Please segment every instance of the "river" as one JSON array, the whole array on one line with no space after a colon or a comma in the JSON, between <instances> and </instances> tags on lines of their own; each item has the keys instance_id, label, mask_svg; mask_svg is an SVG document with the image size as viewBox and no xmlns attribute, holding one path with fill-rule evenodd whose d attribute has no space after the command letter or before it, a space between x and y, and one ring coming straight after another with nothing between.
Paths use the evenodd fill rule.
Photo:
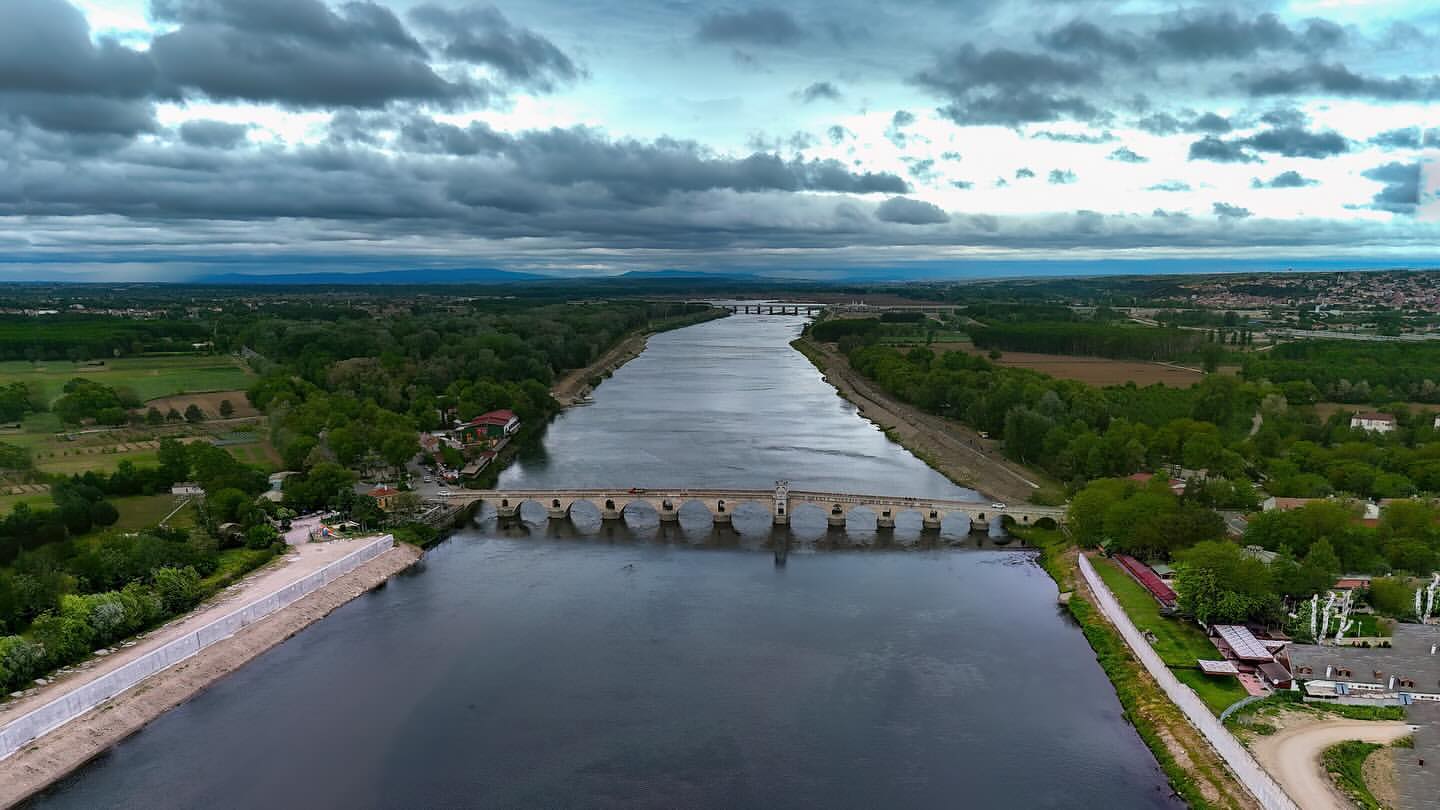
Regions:
<instances>
[{"instance_id":1,"label":"river","mask_svg":"<svg viewBox=\"0 0 1440 810\"><path fill-rule=\"evenodd\" d=\"M841 536L826 532L823 513L796 510L790 532L798 552L782 567L756 548L777 543L766 512L736 513L734 529L714 529L693 509L673 528L637 508L617 527L579 513L573 523L551 524L527 509L524 521L501 526L489 513L430 552L418 567L340 609L164 717L30 802L45 808L416 807L1174 807L1162 774L1134 731L1080 631L1056 603L1056 587L1026 553L948 522L939 540L920 537L918 516L901 515L893 537L862 523ZM736 316L652 337L648 349L597 389L592 404L568 410L501 478L504 487L766 487L782 477L798 488L970 498L859 416L789 344L803 321L791 316Z\"/></svg>"}]
</instances>

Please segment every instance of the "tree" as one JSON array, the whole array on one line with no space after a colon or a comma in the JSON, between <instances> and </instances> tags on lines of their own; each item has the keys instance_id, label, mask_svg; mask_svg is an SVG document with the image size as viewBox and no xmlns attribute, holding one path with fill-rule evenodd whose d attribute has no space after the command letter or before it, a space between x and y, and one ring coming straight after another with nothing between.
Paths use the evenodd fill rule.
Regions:
<instances>
[{"instance_id":1,"label":"tree","mask_svg":"<svg viewBox=\"0 0 1440 810\"><path fill-rule=\"evenodd\" d=\"M165 567L155 569L152 574L153 581L165 612L172 615L187 611L200 601L202 594L199 575L194 567L188 566L183 568Z\"/></svg>"},{"instance_id":2,"label":"tree","mask_svg":"<svg viewBox=\"0 0 1440 810\"><path fill-rule=\"evenodd\" d=\"M108 501L100 500L90 505L90 518L93 525L103 527L112 526L119 518L119 513L116 507Z\"/></svg>"},{"instance_id":3,"label":"tree","mask_svg":"<svg viewBox=\"0 0 1440 810\"><path fill-rule=\"evenodd\" d=\"M165 417L167 422L178 422L182 420L182 415L176 408L171 407L168 411Z\"/></svg>"},{"instance_id":4,"label":"tree","mask_svg":"<svg viewBox=\"0 0 1440 810\"><path fill-rule=\"evenodd\" d=\"M157 426L163 424L164 420L164 416L158 408L151 406L147 411L145 419L147 424L151 426Z\"/></svg>"},{"instance_id":5,"label":"tree","mask_svg":"<svg viewBox=\"0 0 1440 810\"><path fill-rule=\"evenodd\" d=\"M230 418L234 413L234 407L229 399L222 399L218 406L219 414L222 418Z\"/></svg>"},{"instance_id":6,"label":"tree","mask_svg":"<svg viewBox=\"0 0 1440 810\"><path fill-rule=\"evenodd\" d=\"M1384 615L1397 618L1415 618L1414 601L1415 587L1410 579L1395 577L1378 577L1371 580L1369 594L1369 601L1376 611Z\"/></svg>"},{"instance_id":7,"label":"tree","mask_svg":"<svg viewBox=\"0 0 1440 810\"><path fill-rule=\"evenodd\" d=\"M1105 540L1105 517L1111 506L1123 500L1130 488L1129 482L1118 479L1101 479L1093 481L1071 499L1068 509L1068 523L1077 539L1083 546L1095 547Z\"/></svg>"},{"instance_id":8,"label":"tree","mask_svg":"<svg viewBox=\"0 0 1440 810\"><path fill-rule=\"evenodd\" d=\"M279 533L267 523L259 523L249 528L245 535L245 545L252 549L263 549L269 547L279 540Z\"/></svg>"},{"instance_id":9,"label":"tree","mask_svg":"<svg viewBox=\"0 0 1440 810\"><path fill-rule=\"evenodd\" d=\"M1243 622L1248 620L1273 621L1281 615L1279 600L1273 590L1271 574L1264 563L1243 553L1236 544L1226 541L1206 541L1180 553L1176 587L1181 611L1206 624Z\"/></svg>"},{"instance_id":10,"label":"tree","mask_svg":"<svg viewBox=\"0 0 1440 810\"><path fill-rule=\"evenodd\" d=\"M205 417L202 411L195 403L192 403L185 408L184 417L185 421L193 424L203 421Z\"/></svg>"}]
</instances>

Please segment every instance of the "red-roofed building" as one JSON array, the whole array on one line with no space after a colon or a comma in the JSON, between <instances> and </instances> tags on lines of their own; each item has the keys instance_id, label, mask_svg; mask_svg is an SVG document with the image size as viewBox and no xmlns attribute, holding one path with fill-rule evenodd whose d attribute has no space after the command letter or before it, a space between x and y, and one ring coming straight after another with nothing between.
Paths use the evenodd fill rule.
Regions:
<instances>
[{"instance_id":1,"label":"red-roofed building","mask_svg":"<svg viewBox=\"0 0 1440 810\"><path fill-rule=\"evenodd\" d=\"M374 498L381 509L388 511L395 496L401 493L399 490L382 484L375 487L368 492L369 497Z\"/></svg>"},{"instance_id":2,"label":"red-roofed building","mask_svg":"<svg viewBox=\"0 0 1440 810\"><path fill-rule=\"evenodd\" d=\"M1174 608L1178 600L1178 596L1168 583L1164 582L1153 569L1136 559L1127 555L1117 554L1112 556L1118 564L1134 578L1163 606L1169 608Z\"/></svg>"},{"instance_id":3,"label":"red-roofed building","mask_svg":"<svg viewBox=\"0 0 1440 810\"><path fill-rule=\"evenodd\" d=\"M521 422L511 410L502 409L479 415L456 429L456 433L463 444L467 448L479 445L490 446L518 431Z\"/></svg>"}]
</instances>

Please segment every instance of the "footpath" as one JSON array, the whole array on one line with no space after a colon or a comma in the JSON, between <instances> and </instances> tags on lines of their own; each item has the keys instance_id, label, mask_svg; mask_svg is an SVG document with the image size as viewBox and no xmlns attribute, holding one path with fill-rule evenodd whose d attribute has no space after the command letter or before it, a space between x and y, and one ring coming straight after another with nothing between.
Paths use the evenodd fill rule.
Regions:
<instances>
[{"instance_id":1,"label":"footpath","mask_svg":"<svg viewBox=\"0 0 1440 810\"><path fill-rule=\"evenodd\" d=\"M1262 768L1251 754L1219 721L1190 689L1179 681L1155 652L1100 578L1087 557L1081 553L1078 559L1079 567L1101 611L1119 632L1129 648L1155 681L1219 755L1233 774L1266 810L1298 810L1298 806L1273 778Z\"/></svg>"}]
</instances>

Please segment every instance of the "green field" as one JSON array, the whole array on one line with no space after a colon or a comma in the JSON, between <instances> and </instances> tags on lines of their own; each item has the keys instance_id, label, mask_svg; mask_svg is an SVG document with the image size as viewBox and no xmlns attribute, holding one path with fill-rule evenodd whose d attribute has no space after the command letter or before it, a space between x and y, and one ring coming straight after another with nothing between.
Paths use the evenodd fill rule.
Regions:
<instances>
[{"instance_id":1,"label":"green field","mask_svg":"<svg viewBox=\"0 0 1440 810\"><path fill-rule=\"evenodd\" d=\"M33 508L40 507L47 508L52 505L51 495L47 492L39 494L5 495L0 495L0 516L6 515L17 505L21 503L27 504Z\"/></svg>"},{"instance_id":2,"label":"green field","mask_svg":"<svg viewBox=\"0 0 1440 810\"><path fill-rule=\"evenodd\" d=\"M41 361L33 364L25 361L0 362L0 383L24 382L40 393L47 403L61 395L64 384L74 378L79 377L114 387L130 389L142 401L178 394L247 388L252 376L236 359L222 356L169 356L108 359L102 367L64 361Z\"/></svg>"},{"instance_id":3,"label":"green field","mask_svg":"<svg viewBox=\"0 0 1440 810\"><path fill-rule=\"evenodd\" d=\"M179 499L169 494L148 496L136 496L117 498L111 500L119 512L120 516L114 527L118 529L133 531L149 528L155 526L179 505ZM177 528L187 528L194 525L195 511L193 503L188 505L173 517L167 525Z\"/></svg>"},{"instance_id":4,"label":"green field","mask_svg":"<svg viewBox=\"0 0 1440 810\"><path fill-rule=\"evenodd\" d=\"M1139 630L1148 632L1154 636L1153 649L1181 681L1192 687L1213 711L1218 713L1236 701L1246 697L1247 693L1237 680L1229 677L1217 678L1203 675L1196 668L1197 659L1215 660L1221 657L1218 650L1199 627L1189 621L1161 615L1159 604L1138 582L1108 559L1093 558L1096 570Z\"/></svg>"},{"instance_id":5,"label":"green field","mask_svg":"<svg viewBox=\"0 0 1440 810\"><path fill-rule=\"evenodd\" d=\"M35 468L42 472L68 475L79 474L92 470L109 473L114 471L122 461L128 460L138 466L153 466L158 463L157 454L154 450L143 450L134 452L83 454L63 456L35 457Z\"/></svg>"}]
</instances>

